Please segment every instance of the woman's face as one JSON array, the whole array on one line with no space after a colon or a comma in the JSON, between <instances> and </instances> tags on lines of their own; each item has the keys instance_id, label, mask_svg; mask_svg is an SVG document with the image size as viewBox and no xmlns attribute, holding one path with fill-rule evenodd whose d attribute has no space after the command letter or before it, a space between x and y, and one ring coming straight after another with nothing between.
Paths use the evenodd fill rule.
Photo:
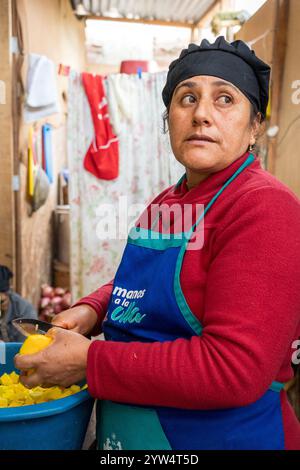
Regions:
<instances>
[{"instance_id":1,"label":"woman's face","mask_svg":"<svg viewBox=\"0 0 300 470\"><path fill-rule=\"evenodd\" d=\"M188 181L196 184L210 174L223 169L247 151L248 145L255 143L255 126L250 125L251 107L250 101L231 83L217 77L204 75L190 78L178 84L173 94L170 106L168 124L172 149L177 160L186 167ZM205 135L214 141L199 140L200 135Z\"/></svg>"}]
</instances>

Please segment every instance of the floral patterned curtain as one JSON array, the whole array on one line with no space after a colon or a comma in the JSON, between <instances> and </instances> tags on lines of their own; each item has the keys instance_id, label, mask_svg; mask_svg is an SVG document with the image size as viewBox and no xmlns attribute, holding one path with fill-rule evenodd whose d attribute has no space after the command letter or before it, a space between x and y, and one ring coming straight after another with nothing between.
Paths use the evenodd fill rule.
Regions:
<instances>
[{"instance_id":1,"label":"floral patterned curtain","mask_svg":"<svg viewBox=\"0 0 300 470\"><path fill-rule=\"evenodd\" d=\"M185 170L175 159L171 151L168 138L162 131L162 114L164 110L161 93L166 77L166 73L143 74L141 79L136 75L114 74L105 79L105 84L112 123L119 138L120 172L118 179L111 181L99 180L83 168L83 160L92 139L94 131L88 102L81 81L80 74L72 72L69 78L68 109L68 157L70 173L70 192L71 262L70 265L73 301L87 294L113 278L121 257L126 241L126 234L120 239L114 236L103 240L99 235L99 224L103 215L102 209L112 204L117 226L121 221L125 206L130 207L134 204L140 205L140 210L130 222L134 221L148 202L161 191L177 181Z\"/></svg>"}]
</instances>

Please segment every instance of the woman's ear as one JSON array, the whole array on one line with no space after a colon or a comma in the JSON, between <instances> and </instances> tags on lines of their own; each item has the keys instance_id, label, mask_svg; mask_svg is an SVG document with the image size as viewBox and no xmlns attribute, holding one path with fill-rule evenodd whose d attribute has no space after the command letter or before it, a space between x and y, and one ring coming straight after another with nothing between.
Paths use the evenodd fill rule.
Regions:
<instances>
[{"instance_id":1,"label":"woman's ear","mask_svg":"<svg viewBox=\"0 0 300 470\"><path fill-rule=\"evenodd\" d=\"M260 112L258 112L252 124L251 130L250 141L250 145L254 145L255 143L262 133L262 116Z\"/></svg>"}]
</instances>

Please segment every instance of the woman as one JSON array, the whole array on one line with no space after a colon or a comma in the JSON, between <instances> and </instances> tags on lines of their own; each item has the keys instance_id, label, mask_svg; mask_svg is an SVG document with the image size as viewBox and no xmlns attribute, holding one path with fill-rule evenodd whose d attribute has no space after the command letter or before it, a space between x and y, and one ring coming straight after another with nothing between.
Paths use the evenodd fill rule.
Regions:
<instances>
[{"instance_id":1,"label":"woman","mask_svg":"<svg viewBox=\"0 0 300 470\"><path fill-rule=\"evenodd\" d=\"M24 336L14 327L12 321L16 318L27 318L37 319L37 313L34 307L25 299L12 290L11 285L11 281L13 274L9 268L4 265L0 265L0 341L9 342L21 342L24 340Z\"/></svg>"},{"instance_id":2,"label":"woman","mask_svg":"<svg viewBox=\"0 0 300 470\"><path fill-rule=\"evenodd\" d=\"M300 449L300 426L287 399L285 385L293 376L291 364L293 340L299 337L300 304L300 202L289 189L261 168L259 159L251 152L265 116L268 97L270 68L241 41L227 42L220 36L212 45L204 39L200 46L190 45L170 66L163 94L172 148L176 159L185 166L186 172L178 183L157 196L131 232L115 279L58 316L54 324L66 326L70 331L53 330L54 344L37 355L16 358L16 366L24 371L33 367L37 372L21 380L30 388L38 383L68 385L86 376L90 393L98 399L97 416L98 448L149 449ZM192 209L192 221L188 229L176 215L171 219L171 235L164 234L164 215L173 206ZM106 341L90 341L82 335L104 331ZM154 220L150 208L160 208ZM205 215L203 241L200 229ZM199 215L199 203L206 209Z\"/></svg>"}]
</instances>

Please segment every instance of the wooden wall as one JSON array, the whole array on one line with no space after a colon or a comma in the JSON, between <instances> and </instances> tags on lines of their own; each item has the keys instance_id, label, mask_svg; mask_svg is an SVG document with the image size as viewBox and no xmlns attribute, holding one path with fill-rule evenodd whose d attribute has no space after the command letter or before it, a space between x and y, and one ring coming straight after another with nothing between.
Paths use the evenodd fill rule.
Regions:
<instances>
[{"instance_id":1,"label":"wooden wall","mask_svg":"<svg viewBox=\"0 0 300 470\"><path fill-rule=\"evenodd\" d=\"M299 52L300 30L300 0L268 0L248 22L247 21L236 35L236 39L241 39L250 43L258 56L271 65L272 69L271 76L272 81L271 110L271 126L279 126L279 131L275 138L269 139L269 153L272 153L272 159L267 166L268 170L289 187L300 197L300 160L299 156L300 140L300 92L291 86L299 80L298 90L300 90L300 67ZM287 7L287 19L286 24L280 24L280 15L278 11L283 7ZM279 51L283 41L286 41L285 54L282 60L276 65L276 59L281 51ZM293 94L298 96L298 104L292 101Z\"/></svg>"},{"instance_id":2,"label":"wooden wall","mask_svg":"<svg viewBox=\"0 0 300 470\"><path fill-rule=\"evenodd\" d=\"M12 189L13 163L12 154L12 121L11 98L11 83L12 63L9 43L11 35L11 4L10 0L0 0L0 79L4 84L4 103L0 103L0 207L0 264L4 264L15 270L15 248L14 217L14 195Z\"/></svg>"},{"instance_id":3,"label":"wooden wall","mask_svg":"<svg viewBox=\"0 0 300 470\"><path fill-rule=\"evenodd\" d=\"M300 38L300 4L299 0L290 0L289 13L289 19L287 35L287 44L282 87L279 118L279 132L277 140L277 148L274 175L288 185L300 198L300 156L299 152L300 146L300 58L299 50ZM299 81L298 85L297 102L299 103L294 103L292 99L297 90L291 86L297 81Z\"/></svg>"},{"instance_id":4,"label":"wooden wall","mask_svg":"<svg viewBox=\"0 0 300 470\"><path fill-rule=\"evenodd\" d=\"M61 63L79 71L85 70L86 63L85 50L84 22L76 20L70 6L69 0L17 0L18 9L21 21L24 40L25 60L22 72L23 80L26 81L27 65L27 57L30 52L45 55L52 60L57 66ZM22 122L19 137L20 170L21 184L20 211L19 210L21 248L20 258L17 262L21 280L21 294L37 305L41 283L51 282L53 249L53 211L57 203L57 178L52 185L47 203L36 212L32 214L26 197L27 187L27 143L29 126ZM53 158L54 174L57 175L58 171L67 164L66 143L67 77L57 76L60 99L61 113L52 116L35 123L38 129L46 122L53 125Z\"/></svg>"},{"instance_id":5,"label":"wooden wall","mask_svg":"<svg viewBox=\"0 0 300 470\"><path fill-rule=\"evenodd\" d=\"M269 0L244 24L235 36L235 39L240 39L247 42L259 57L260 57L272 67L273 55L274 33L275 29L276 13L276 0Z\"/></svg>"}]
</instances>

